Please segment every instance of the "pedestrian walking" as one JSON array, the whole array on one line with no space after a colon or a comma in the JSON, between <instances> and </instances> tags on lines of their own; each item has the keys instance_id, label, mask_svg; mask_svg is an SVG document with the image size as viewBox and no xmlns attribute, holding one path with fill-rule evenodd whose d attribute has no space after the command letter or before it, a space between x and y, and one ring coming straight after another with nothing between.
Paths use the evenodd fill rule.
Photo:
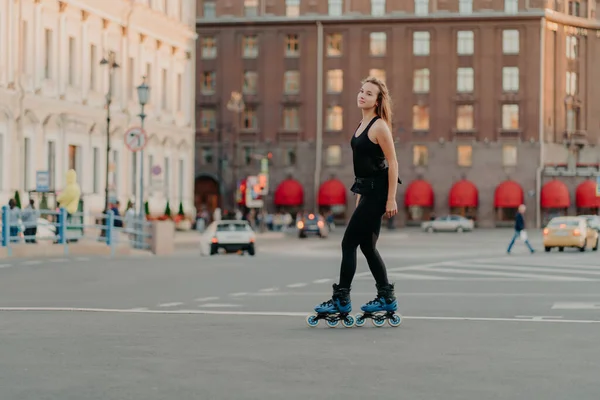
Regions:
<instances>
[{"instance_id":1,"label":"pedestrian walking","mask_svg":"<svg viewBox=\"0 0 600 400\"><path fill-rule=\"evenodd\" d=\"M526 209L525 205L521 204L518 208L518 211L515 217L515 225L514 227L515 231L511 241L506 252L510 254L512 248L516 240L519 238L524 241L524 242L529 249L532 254L535 252L528 240L528 236L525 228L524 213Z\"/></svg>"},{"instance_id":2,"label":"pedestrian walking","mask_svg":"<svg viewBox=\"0 0 600 400\"><path fill-rule=\"evenodd\" d=\"M38 219L40 215L39 211L35 209L35 203L34 199L29 199L29 205L23 210L21 218L23 223L24 231L25 243L37 243L36 237L37 233Z\"/></svg>"},{"instance_id":3,"label":"pedestrian walking","mask_svg":"<svg viewBox=\"0 0 600 400\"><path fill-rule=\"evenodd\" d=\"M362 113L362 119L350 142L353 153L353 162L355 181L351 189L357 196L356 207L350 219L342 240L342 256L339 283L333 285L333 294L331 299L315 307L317 314L341 314L341 320L352 310L350 295L351 286L357 267L357 248L360 247L376 283L377 294L376 298L360 307L366 314L381 311L394 312L397 308L397 302L394 291L394 284L389 282L385 265L376 247L383 216L390 218L397 214L396 192L398 183L398 164L391 129L392 116L390 95L384 82L372 76L363 81L357 97L357 104ZM344 323L350 323L348 318Z\"/></svg>"}]
</instances>

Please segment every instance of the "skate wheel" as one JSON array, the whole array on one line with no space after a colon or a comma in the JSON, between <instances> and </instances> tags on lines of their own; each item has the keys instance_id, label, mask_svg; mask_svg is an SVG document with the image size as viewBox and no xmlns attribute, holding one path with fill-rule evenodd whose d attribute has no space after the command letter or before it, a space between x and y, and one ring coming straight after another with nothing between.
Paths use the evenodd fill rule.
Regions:
<instances>
[{"instance_id":1,"label":"skate wheel","mask_svg":"<svg viewBox=\"0 0 600 400\"><path fill-rule=\"evenodd\" d=\"M401 316L397 314L395 314L392 316L387 320L389 325L392 327L397 327L401 324L402 320Z\"/></svg>"},{"instance_id":2,"label":"skate wheel","mask_svg":"<svg viewBox=\"0 0 600 400\"><path fill-rule=\"evenodd\" d=\"M308 317L307 315L306 321L309 327L315 327L318 325L319 321L315 315L309 315Z\"/></svg>"},{"instance_id":3,"label":"skate wheel","mask_svg":"<svg viewBox=\"0 0 600 400\"><path fill-rule=\"evenodd\" d=\"M357 314L355 318L355 324L357 327L361 327L365 325L366 320L361 314Z\"/></svg>"},{"instance_id":4,"label":"skate wheel","mask_svg":"<svg viewBox=\"0 0 600 400\"><path fill-rule=\"evenodd\" d=\"M338 326L339 324L339 320L332 320L334 321L329 320L328 319L327 324L330 328L334 328Z\"/></svg>"},{"instance_id":5,"label":"skate wheel","mask_svg":"<svg viewBox=\"0 0 600 400\"><path fill-rule=\"evenodd\" d=\"M355 324L355 319L353 316L349 315L348 314L344 320L342 320L343 327L350 328L354 326Z\"/></svg>"},{"instance_id":6,"label":"skate wheel","mask_svg":"<svg viewBox=\"0 0 600 400\"><path fill-rule=\"evenodd\" d=\"M374 316L372 319L372 324L376 327L382 327L385 323L385 318L378 316Z\"/></svg>"}]
</instances>

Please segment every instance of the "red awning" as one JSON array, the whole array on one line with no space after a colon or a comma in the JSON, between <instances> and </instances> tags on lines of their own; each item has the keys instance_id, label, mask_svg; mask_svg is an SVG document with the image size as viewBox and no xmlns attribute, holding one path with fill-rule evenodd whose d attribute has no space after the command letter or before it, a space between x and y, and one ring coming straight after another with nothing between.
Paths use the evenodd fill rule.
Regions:
<instances>
[{"instance_id":1,"label":"red awning","mask_svg":"<svg viewBox=\"0 0 600 400\"><path fill-rule=\"evenodd\" d=\"M428 181L422 180L416 180L411 182L407 188L405 195L405 206L410 206L433 207L434 203L434 193L432 187Z\"/></svg>"},{"instance_id":2,"label":"red awning","mask_svg":"<svg viewBox=\"0 0 600 400\"><path fill-rule=\"evenodd\" d=\"M318 194L318 204L321 206L346 205L346 188L342 182L336 179L331 179L326 181L320 186Z\"/></svg>"},{"instance_id":3,"label":"red awning","mask_svg":"<svg viewBox=\"0 0 600 400\"><path fill-rule=\"evenodd\" d=\"M570 198L569 191L567 187L562 181L557 180L553 180L548 182L542 187L540 196L541 198L541 208L568 208L570 205Z\"/></svg>"},{"instance_id":4,"label":"red awning","mask_svg":"<svg viewBox=\"0 0 600 400\"><path fill-rule=\"evenodd\" d=\"M579 185L576 190L576 204L578 208L600 208L600 197L596 195L596 182L592 180L586 180Z\"/></svg>"},{"instance_id":5,"label":"red awning","mask_svg":"<svg viewBox=\"0 0 600 400\"><path fill-rule=\"evenodd\" d=\"M449 198L449 207L478 207L478 191L476 186L471 182L465 179L462 180L457 182L453 186L450 191Z\"/></svg>"},{"instance_id":6,"label":"red awning","mask_svg":"<svg viewBox=\"0 0 600 400\"><path fill-rule=\"evenodd\" d=\"M495 191L494 200L494 206L497 208L516 208L523 204L524 200L524 194L523 190L520 185L516 182L511 180L507 180L498 185Z\"/></svg>"},{"instance_id":7,"label":"red awning","mask_svg":"<svg viewBox=\"0 0 600 400\"><path fill-rule=\"evenodd\" d=\"M303 188L301 184L297 181L293 179L286 179L280 183L275 191L274 197L274 201L275 205L280 206L298 206L303 204Z\"/></svg>"}]
</instances>

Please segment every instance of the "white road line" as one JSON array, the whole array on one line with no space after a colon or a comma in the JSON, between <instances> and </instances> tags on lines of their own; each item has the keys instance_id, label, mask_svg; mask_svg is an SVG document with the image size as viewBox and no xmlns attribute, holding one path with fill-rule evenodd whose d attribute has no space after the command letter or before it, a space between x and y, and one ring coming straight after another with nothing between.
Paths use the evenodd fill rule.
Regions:
<instances>
[{"instance_id":1,"label":"white road line","mask_svg":"<svg viewBox=\"0 0 600 400\"><path fill-rule=\"evenodd\" d=\"M563 276L531 274L519 273L508 273L493 271L488 271L451 268L428 268L429 271L456 274L462 274L496 276L519 278L529 278L533 280L542 281L580 281L578 282L587 281L594 281L594 279L580 278Z\"/></svg>"},{"instance_id":2,"label":"white road line","mask_svg":"<svg viewBox=\"0 0 600 400\"><path fill-rule=\"evenodd\" d=\"M260 316L289 317L305 317L312 313L306 312L285 312L253 311L225 311L203 310L144 310L120 309L88 308L71 308L49 307L0 307L0 312L87 312L91 313L96 312L133 314L137 313L142 314L169 314L212 315ZM540 323L562 323L585 324L600 324L600 320L577 320L555 319L543 319L537 320L531 319L509 318L483 317L459 317L405 316L401 316L405 320L448 321L498 322L517 322Z\"/></svg>"},{"instance_id":3,"label":"white road line","mask_svg":"<svg viewBox=\"0 0 600 400\"><path fill-rule=\"evenodd\" d=\"M600 310L600 303L578 302L555 302L551 308L551 309L574 310Z\"/></svg>"},{"instance_id":4,"label":"white road line","mask_svg":"<svg viewBox=\"0 0 600 400\"><path fill-rule=\"evenodd\" d=\"M140 307L138 308L133 308L129 310L131 311L145 311L149 309L145 307Z\"/></svg>"},{"instance_id":5,"label":"white road line","mask_svg":"<svg viewBox=\"0 0 600 400\"><path fill-rule=\"evenodd\" d=\"M298 288L303 287L307 285L306 283L293 283L295 284L290 284L286 285L286 287L291 288Z\"/></svg>"},{"instance_id":6,"label":"white road line","mask_svg":"<svg viewBox=\"0 0 600 400\"><path fill-rule=\"evenodd\" d=\"M518 315L514 317L517 318L519 318L535 320L554 319L561 319L564 317L560 316L524 316Z\"/></svg>"},{"instance_id":7,"label":"white road line","mask_svg":"<svg viewBox=\"0 0 600 400\"><path fill-rule=\"evenodd\" d=\"M600 293L592 293L588 294L582 293L503 293L397 293L396 294L397 298L416 297L465 297L500 298L505 297L509 298L514 297L549 297L554 299L558 297L565 298L596 298L600 297ZM252 293L248 296L303 296L310 297L331 296L331 292L277 292L275 293ZM372 296L374 292L353 292L352 296ZM491 278L495 281L504 281L504 278Z\"/></svg>"},{"instance_id":8,"label":"white road line","mask_svg":"<svg viewBox=\"0 0 600 400\"><path fill-rule=\"evenodd\" d=\"M56 259L52 259L48 260L49 262L56 263L69 261L65 258L60 258Z\"/></svg>"},{"instance_id":9,"label":"white road line","mask_svg":"<svg viewBox=\"0 0 600 400\"><path fill-rule=\"evenodd\" d=\"M264 293L270 292L274 292L278 290L279 289L274 287L272 288L268 288L260 289L259 292Z\"/></svg>"},{"instance_id":10,"label":"white road line","mask_svg":"<svg viewBox=\"0 0 600 400\"><path fill-rule=\"evenodd\" d=\"M433 275L426 275L406 273L388 273L389 277L401 279L412 280L454 280L457 278L441 276Z\"/></svg>"},{"instance_id":11,"label":"white road line","mask_svg":"<svg viewBox=\"0 0 600 400\"><path fill-rule=\"evenodd\" d=\"M248 295L248 293L246 292L237 292L239 293L234 293L230 294L230 296L235 297L239 297Z\"/></svg>"},{"instance_id":12,"label":"white road line","mask_svg":"<svg viewBox=\"0 0 600 400\"><path fill-rule=\"evenodd\" d=\"M76 260L79 261L88 261L91 259L87 257L77 257Z\"/></svg>"},{"instance_id":13,"label":"white road line","mask_svg":"<svg viewBox=\"0 0 600 400\"><path fill-rule=\"evenodd\" d=\"M0 264L0 269L4 268L8 268L12 267L12 264Z\"/></svg>"},{"instance_id":14,"label":"white road line","mask_svg":"<svg viewBox=\"0 0 600 400\"><path fill-rule=\"evenodd\" d=\"M238 304L217 303L205 303L207 304L203 304L199 305L199 307L203 307L222 308L227 308L232 307L230 308L239 307L241 306Z\"/></svg>"},{"instance_id":15,"label":"white road line","mask_svg":"<svg viewBox=\"0 0 600 400\"><path fill-rule=\"evenodd\" d=\"M204 297L202 298L198 298L193 301L199 302L214 301L219 299L219 297Z\"/></svg>"},{"instance_id":16,"label":"white road line","mask_svg":"<svg viewBox=\"0 0 600 400\"><path fill-rule=\"evenodd\" d=\"M326 278L324 279L318 279L313 281L313 283L318 284L327 283L332 281L334 279L330 279Z\"/></svg>"},{"instance_id":17,"label":"white road line","mask_svg":"<svg viewBox=\"0 0 600 400\"><path fill-rule=\"evenodd\" d=\"M511 265L491 264L484 264L486 265L478 264L463 263L455 265L464 268L472 268L475 270L500 269L509 271L536 272L552 272L572 274L577 274L600 275L600 271L581 270L576 268L553 267L533 266L515 266Z\"/></svg>"},{"instance_id":18,"label":"white road line","mask_svg":"<svg viewBox=\"0 0 600 400\"><path fill-rule=\"evenodd\" d=\"M42 261L40 260L32 260L28 261L25 261L20 264L24 265L37 265L42 263Z\"/></svg>"},{"instance_id":19,"label":"white road line","mask_svg":"<svg viewBox=\"0 0 600 400\"><path fill-rule=\"evenodd\" d=\"M185 303L179 302L173 302L169 303L164 303L158 304L158 307L173 307L182 305Z\"/></svg>"}]
</instances>

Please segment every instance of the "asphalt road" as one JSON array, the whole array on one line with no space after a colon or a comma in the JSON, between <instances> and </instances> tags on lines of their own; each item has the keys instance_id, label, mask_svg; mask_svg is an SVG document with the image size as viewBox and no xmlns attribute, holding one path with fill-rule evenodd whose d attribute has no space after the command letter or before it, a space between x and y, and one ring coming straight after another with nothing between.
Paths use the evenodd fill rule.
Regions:
<instances>
[{"instance_id":1,"label":"asphalt road","mask_svg":"<svg viewBox=\"0 0 600 400\"><path fill-rule=\"evenodd\" d=\"M597 399L600 395L600 346L600 256L597 252L528 253L520 242L510 256L505 251L511 231L482 231L464 234L425 234L415 231L384 232L379 247L397 292L404 321L399 328L366 326L359 328L308 328L304 320L316 304L328 299L339 271L339 233L325 239L259 239L256 257L232 255L201 258L191 245L170 258L68 258L52 260L3 260L0 264L0 399L96 400L233 399L464 399ZM351 291L355 311L374 296L374 282L359 251L359 269ZM541 250L539 234L529 233L535 247Z\"/></svg>"}]
</instances>

